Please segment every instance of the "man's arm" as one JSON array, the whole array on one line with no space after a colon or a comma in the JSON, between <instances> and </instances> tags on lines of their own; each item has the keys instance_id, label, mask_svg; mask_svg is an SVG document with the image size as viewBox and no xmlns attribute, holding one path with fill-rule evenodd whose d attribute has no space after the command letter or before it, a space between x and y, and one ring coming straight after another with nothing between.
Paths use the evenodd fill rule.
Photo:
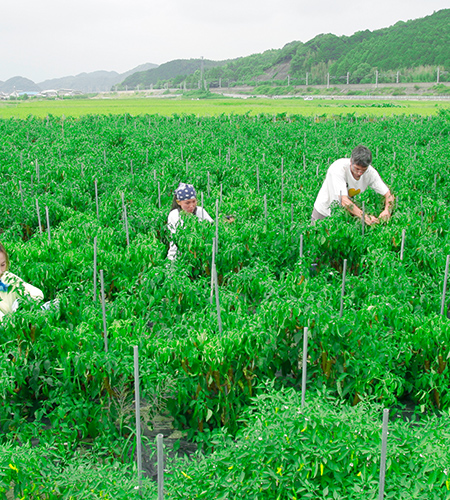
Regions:
<instances>
[{"instance_id":1,"label":"man's arm","mask_svg":"<svg viewBox=\"0 0 450 500\"><path fill-rule=\"evenodd\" d=\"M380 219L387 221L390 219L392 211L394 206L395 198L393 194L388 190L384 197L385 199L385 205L384 210L380 213L379 218Z\"/></svg>"},{"instance_id":2,"label":"man's arm","mask_svg":"<svg viewBox=\"0 0 450 500\"><path fill-rule=\"evenodd\" d=\"M341 203L344 208L351 214L362 220L363 212L347 195L341 195ZM371 215L365 214L365 224L370 225L375 224L379 222L379 219L376 217Z\"/></svg>"}]
</instances>

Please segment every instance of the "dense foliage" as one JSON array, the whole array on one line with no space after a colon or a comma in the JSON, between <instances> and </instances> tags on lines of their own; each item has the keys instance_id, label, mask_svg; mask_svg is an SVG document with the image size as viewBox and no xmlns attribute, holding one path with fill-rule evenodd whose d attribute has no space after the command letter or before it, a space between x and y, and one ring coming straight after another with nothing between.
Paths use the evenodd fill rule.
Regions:
<instances>
[{"instance_id":1,"label":"dense foliage","mask_svg":"<svg viewBox=\"0 0 450 500\"><path fill-rule=\"evenodd\" d=\"M437 82L437 67L440 67L440 82L449 82L450 54L450 36L448 28L450 20L450 9L444 9L425 17L404 22L400 21L394 25L383 29L359 31L350 36L337 36L333 34L321 34L306 42L294 41L287 44L281 49L274 49L229 61L214 62L209 60L204 63L205 71L204 76L209 84L216 85L220 82L222 86L244 84L256 85L262 81L286 82L289 74L291 84L301 84L322 85L327 83L328 72L331 84L345 84L349 72L349 83L374 83L377 70L379 83L395 83L399 72L400 82ZM167 63L157 68L135 74L123 82L121 88L136 88L138 84L141 88L148 88L153 83L177 85L184 82L188 89L197 88L200 78L200 60L184 60Z\"/></svg>"},{"instance_id":2,"label":"dense foliage","mask_svg":"<svg viewBox=\"0 0 450 500\"><path fill-rule=\"evenodd\" d=\"M389 407L407 396L425 409L447 411L450 407L448 376L449 334L448 299L444 316L439 314L445 262L450 251L449 114L443 111L427 120L416 115L390 118L324 117L223 115L217 118L186 116L93 116L0 121L0 169L2 176L2 242L10 253L11 271L43 290L46 299L59 298L61 308L44 312L34 302L24 302L18 312L4 319L0 331L2 465L0 483L5 492L12 483L30 498L50 493L50 481L41 481L35 471L58 458L59 471L80 465L92 474L99 471L98 490L108 489L113 498L126 498L128 481L120 492L111 489L115 479L100 470L129 461L134 435L132 416L133 384L133 345L139 345L143 405L152 413L165 406L180 427L208 448L216 428L244 440L242 425L256 425L252 419L239 420L255 395L265 399L261 381L273 380L276 387L300 383L302 330L309 326L308 391L345 401L347 405L373 401ZM392 222L364 229L337 208L331 218L312 227L309 220L314 200L330 161L346 155L360 142L372 147L375 165L398 199ZM192 182L203 195L205 209L213 216L216 198L220 200L218 267L223 333L219 335L215 307L210 304L210 264L214 226L185 217L184 229L175 235L180 252L172 266L166 259L169 234L165 226L173 192L179 181ZM350 486L338 462L329 458L330 467L320 480L302 476L299 488L338 488L344 496ZM108 349L105 354L98 275L94 300L93 259L95 236L98 249L98 269L103 269L105 279ZM430 461L422 472L434 489L446 482ZM391 462L388 468L392 491L409 487ZM349 261L343 316L339 317L343 259ZM65 477L53 494L62 498L81 488ZM361 198L370 212L380 212L380 198L369 190ZM121 192L127 209L130 245L127 245ZM399 258L402 230L407 231L403 261ZM23 442L48 451L23 453ZM432 442L431 425L424 427L424 442ZM45 206L49 213L51 242L47 236ZM167 488L179 489L177 472ZM38 223L35 199L39 200L42 235ZM98 218L94 191L97 179L99 197ZM370 469L364 479L373 483L375 471ZM228 224L223 215L235 215L235 223ZM267 472L270 492L276 478ZM285 491L280 498L294 498L295 492ZM333 419L333 409L324 409L328 419ZM269 208L265 217L264 194ZM300 238L305 252L300 258Z\"/></svg>"}]
</instances>

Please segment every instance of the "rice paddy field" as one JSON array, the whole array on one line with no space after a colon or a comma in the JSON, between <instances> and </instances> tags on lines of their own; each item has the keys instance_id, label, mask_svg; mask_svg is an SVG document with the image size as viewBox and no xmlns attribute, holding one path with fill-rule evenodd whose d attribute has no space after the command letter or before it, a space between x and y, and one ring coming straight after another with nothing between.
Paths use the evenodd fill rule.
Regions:
<instances>
[{"instance_id":1,"label":"rice paddy field","mask_svg":"<svg viewBox=\"0 0 450 500\"><path fill-rule=\"evenodd\" d=\"M90 114L120 114L127 113L133 116L141 114L159 114L165 116L170 116L174 114L193 114L203 116L217 116L223 114L244 114L255 115L264 113L271 114L285 113L290 114L300 114L304 116L323 115L337 115L351 113L360 116L367 114L374 116L383 116L419 114L423 116L435 115L439 109L450 109L450 101L430 101L376 100L372 101L364 100L351 100L345 101L329 99L315 99L311 101L306 101L300 98L294 99L271 99L259 98L239 99L235 98L193 99L146 97L135 97L130 96L121 98L106 98L50 100L4 101L0 101L0 118L25 118L31 115L42 118L48 115L78 117Z\"/></svg>"}]
</instances>

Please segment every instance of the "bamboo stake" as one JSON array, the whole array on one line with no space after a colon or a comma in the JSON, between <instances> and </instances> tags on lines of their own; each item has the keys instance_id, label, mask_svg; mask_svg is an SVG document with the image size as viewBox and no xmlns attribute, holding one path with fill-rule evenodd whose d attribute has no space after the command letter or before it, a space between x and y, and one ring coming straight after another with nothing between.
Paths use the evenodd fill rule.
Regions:
<instances>
[{"instance_id":1,"label":"bamboo stake","mask_svg":"<svg viewBox=\"0 0 450 500\"><path fill-rule=\"evenodd\" d=\"M343 311L343 304L345 292L345 283L346 277L347 263L347 259L344 259L344 263L342 280L341 295L340 312L339 317L342 317Z\"/></svg>"},{"instance_id":2,"label":"bamboo stake","mask_svg":"<svg viewBox=\"0 0 450 500\"><path fill-rule=\"evenodd\" d=\"M94 249L93 270L93 299L94 303L96 301L97 293L97 236L95 236L94 239Z\"/></svg>"},{"instance_id":3,"label":"bamboo stake","mask_svg":"<svg viewBox=\"0 0 450 500\"><path fill-rule=\"evenodd\" d=\"M264 212L265 222L265 226L267 226L267 196L268 195L264 194Z\"/></svg>"},{"instance_id":4,"label":"bamboo stake","mask_svg":"<svg viewBox=\"0 0 450 500\"><path fill-rule=\"evenodd\" d=\"M400 259L402 262L404 253L405 235L405 229L403 229L402 232L401 248L400 255Z\"/></svg>"},{"instance_id":5,"label":"bamboo stake","mask_svg":"<svg viewBox=\"0 0 450 500\"><path fill-rule=\"evenodd\" d=\"M211 173L207 172L207 193L209 197L210 195L210 174Z\"/></svg>"},{"instance_id":6,"label":"bamboo stake","mask_svg":"<svg viewBox=\"0 0 450 500\"><path fill-rule=\"evenodd\" d=\"M257 191L259 195L260 192L260 188L259 171L259 167L257 164L256 168L256 172L257 186Z\"/></svg>"},{"instance_id":7,"label":"bamboo stake","mask_svg":"<svg viewBox=\"0 0 450 500\"><path fill-rule=\"evenodd\" d=\"M157 185L158 189L158 206L160 210L161 208L161 194L160 187L160 183L159 180Z\"/></svg>"},{"instance_id":8,"label":"bamboo stake","mask_svg":"<svg viewBox=\"0 0 450 500\"><path fill-rule=\"evenodd\" d=\"M126 236L127 246L130 246L129 231L127 213L127 208L125 204L124 206L124 216L125 226Z\"/></svg>"},{"instance_id":9,"label":"bamboo stake","mask_svg":"<svg viewBox=\"0 0 450 500\"><path fill-rule=\"evenodd\" d=\"M361 218L362 226L362 235L364 238L365 226L365 203L363 200L362 205L362 220Z\"/></svg>"},{"instance_id":10,"label":"bamboo stake","mask_svg":"<svg viewBox=\"0 0 450 500\"><path fill-rule=\"evenodd\" d=\"M163 443L163 434L159 433L157 436L157 480L158 500L164 500L164 466Z\"/></svg>"},{"instance_id":11,"label":"bamboo stake","mask_svg":"<svg viewBox=\"0 0 450 500\"><path fill-rule=\"evenodd\" d=\"M215 238L215 245L216 255L218 252L218 240L219 222L219 201L220 200L216 199L216 219Z\"/></svg>"},{"instance_id":12,"label":"bamboo stake","mask_svg":"<svg viewBox=\"0 0 450 500\"><path fill-rule=\"evenodd\" d=\"M379 500L383 500L384 496L385 478L387 447L388 425L389 409L384 409L383 414L382 440L381 455L380 465L379 488Z\"/></svg>"},{"instance_id":13,"label":"bamboo stake","mask_svg":"<svg viewBox=\"0 0 450 500\"><path fill-rule=\"evenodd\" d=\"M98 191L98 183L96 178L94 184L95 191L96 209L96 214L98 220L99 218L99 208Z\"/></svg>"},{"instance_id":14,"label":"bamboo stake","mask_svg":"<svg viewBox=\"0 0 450 500\"><path fill-rule=\"evenodd\" d=\"M22 187L22 183L23 182L19 181L19 187L21 198L23 208L24 206L23 191Z\"/></svg>"},{"instance_id":15,"label":"bamboo stake","mask_svg":"<svg viewBox=\"0 0 450 500\"><path fill-rule=\"evenodd\" d=\"M423 202L423 198L421 195L420 199L421 209L421 225L423 228L424 214Z\"/></svg>"},{"instance_id":16,"label":"bamboo stake","mask_svg":"<svg viewBox=\"0 0 450 500\"><path fill-rule=\"evenodd\" d=\"M49 218L49 211L47 206L45 206L46 216L47 227L48 239L50 243L51 241L51 232Z\"/></svg>"},{"instance_id":17,"label":"bamboo stake","mask_svg":"<svg viewBox=\"0 0 450 500\"><path fill-rule=\"evenodd\" d=\"M202 215L201 220L205 219L204 218L204 199L203 190L201 193L201 201Z\"/></svg>"},{"instance_id":18,"label":"bamboo stake","mask_svg":"<svg viewBox=\"0 0 450 500\"><path fill-rule=\"evenodd\" d=\"M450 255L447 255L446 262L444 277L443 290L442 294L441 307L441 315L444 315L445 303L446 292L448 276L449 272L449 267Z\"/></svg>"},{"instance_id":19,"label":"bamboo stake","mask_svg":"<svg viewBox=\"0 0 450 500\"><path fill-rule=\"evenodd\" d=\"M213 268L214 274L215 292L216 304L217 318L219 331L220 335L222 332L222 325L221 316L220 305L219 294L218 283L217 268L215 262L214 265L214 270Z\"/></svg>"},{"instance_id":20,"label":"bamboo stake","mask_svg":"<svg viewBox=\"0 0 450 500\"><path fill-rule=\"evenodd\" d=\"M213 270L215 266L215 249L216 247L215 238L213 238L212 249L211 269L211 281L210 300L210 304L214 303L213 302L214 288L214 275Z\"/></svg>"},{"instance_id":21,"label":"bamboo stake","mask_svg":"<svg viewBox=\"0 0 450 500\"><path fill-rule=\"evenodd\" d=\"M188 160L186 157L186 165L185 167L186 175L188 175Z\"/></svg>"},{"instance_id":22,"label":"bamboo stake","mask_svg":"<svg viewBox=\"0 0 450 500\"><path fill-rule=\"evenodd\" d=\"M38 221L39 231L41 235L42 233L42 228L40 215L39 204L37 197L36 199L36 208Z\"/></svg>"},{"instance_id":23,"label":"bamboo stake","mask_svg":"<svg viewBox=\"0 0 450 500\"><path fill-rule=\"evenodd\" d=\"M302 367L302 385L301 404L302 409L305 404L306 386L307 364L308 337L308 328L304 326L303 337L303 344Z\"/></svg>"},{"instance_id":24,"label":"bamboo stake","mask_svg":"<svg viewBox=\"0 0 450 500\"><path fill-rule=\"evenodd\" d=\"M138 346L133 346L134 362L134 374L135 396L135 411L136 433L136 445L137 467L137 471L138 483L140 489L142 485L141 482L142 460L141 439L141 428L140 405L140 398L139 375L139 359Z\"/></svg>"},{"instance_id":25,"label":"bamboo stake","mask_svg":"<svg viewBox=\"0 0 450 500\"><path fill-rule=\"evenodd\" d=\"M222 205L223 201L223 185L221 182L220 187L220 202Z\"/></svg>"},{"instance_id":26,"label":"bamboo stake","mask_svg":"<svg viewBox=\"0 0 450 500\"><path fill-rule=\"evenodd\" d=\"M101 293L102 308L103 326L104 342L105 352L108 352L108 345L107 332L106 317L105 300L104 283L104 279L103 270L100 270Z\"/></svg>"},{"instance_id":27,"label":"bamboo stake","mask_svg":"<svg viewBox=\"0 0 450 500\"><path fill-rule=\"evenodd\" d=\"M300 258L303 258L303 242L304 242L303 238L303 234L301 234L300 237Z\"/></svg>"},{"instance_id":28,"label":"bamboo stake","mask_svg":"<svg viewBox=\"0 0 450 500\"><path fill-rule=\"evenodd\" d=\"M40 170L37 158L35 161L35 165L37 181L39 184L40 180Z\"/></svg>"}]
</instances>

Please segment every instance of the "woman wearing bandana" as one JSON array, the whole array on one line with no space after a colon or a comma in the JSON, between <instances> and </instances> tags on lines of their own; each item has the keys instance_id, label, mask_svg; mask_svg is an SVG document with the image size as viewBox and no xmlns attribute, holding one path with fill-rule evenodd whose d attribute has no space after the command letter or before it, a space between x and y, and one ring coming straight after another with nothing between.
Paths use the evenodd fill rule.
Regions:
<instances>
[{"instance_id":1,"label":"woman wearing bandana","mask_svg":"<svg viewBox=\"0 0 450 500\"><path fill-rule=\"evenodd\" d=\"M0 321L2 320L4 315L16 311L18 307L18 302L21 297L28 296L37 300L41 300L44 298L43 293L41 290L25 282L17 276L9 272L9 259L5 247L0 243Z\"/></svg>"},{"instance_id":2,"label":"woman wearing bandana","mask_svg":"<svg viewBox=\"0 0 450 500\"><path fill-rule=\"evenodd\" d=\"M174 198L171 210L168 217L168 227L171 233L174 235L178 227L183 225L183 222L179 215L181 211L195 215L199 220L206 220L211 223L214 221L203 207L198 207L197 204L196 192L194 186L189 184L180 183L174 194ZM171 241L167 257L170 261L175 258L177 251L177 246Z\"/></svg>"}]
</instances>

